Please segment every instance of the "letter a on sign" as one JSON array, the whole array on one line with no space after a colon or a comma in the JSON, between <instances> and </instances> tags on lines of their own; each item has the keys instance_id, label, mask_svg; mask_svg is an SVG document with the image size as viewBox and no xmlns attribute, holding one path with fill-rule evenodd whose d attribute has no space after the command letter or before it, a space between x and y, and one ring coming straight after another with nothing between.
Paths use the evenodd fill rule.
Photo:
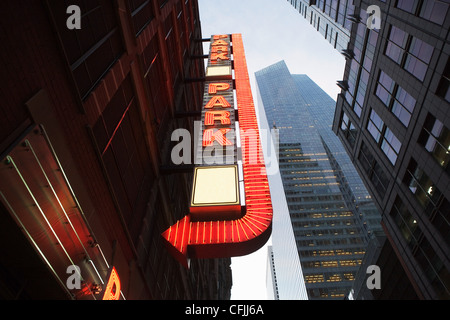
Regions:
<instances>
[{"instance_id":1,"label":"letter a on sign","mask_svg":"<svg viewBox=\"0 0 450 320\"><path fill-rule=\"evenodd\" d=\"M205 106L205 109L210 109L215 107L230 108L231 106L229 102L222 96L219 95L212 98L210 100Z\"/></svg>"}]
</instances>

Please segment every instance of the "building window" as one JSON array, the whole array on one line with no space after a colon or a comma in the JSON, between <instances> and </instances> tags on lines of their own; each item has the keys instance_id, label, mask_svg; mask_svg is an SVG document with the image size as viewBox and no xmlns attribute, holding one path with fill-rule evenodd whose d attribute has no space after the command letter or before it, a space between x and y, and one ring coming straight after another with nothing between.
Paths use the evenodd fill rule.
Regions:
<instances>
[{"instance_id":1,"label":"building window","mask_svg":"<svg viewBox=\"0 0 450 320\"><path fill-rule=\"evenodd\" d=\"M69 1L51 0L49 4L63 47L81 99L85 100L90 93L97 85L109 70L119 58L124 51L121 35L114 6L111 1L103 0L82 1L78 0ZM69 30L66 25L66 8L70 5L78 5L83 13L81 20L82 28L79 30Z\"/></svg>"},{"instance_id":2,"label":"building window","mask_svg":"<svg viewBox=\"0 0 450 320\"><path fill-rule=\"evenodd\" d=\"M131 14L131 18L134 29L135 35L138 36L153 19L155 16L153 10L152 0L128 0L129 5Z\"/></svg>"},{"instance_id":3,"label":"building window","mask_svg":"<svg viewBox=\"0 0 450 320\"><path fill-rule=\"evenodd\" d=\"M446 15L449 7L449 2L445 0L397 0L395 7L419 17L437 24L442 24L445 20Z\"/></svg>"},{"instance_id":4,"label":"building window","mask_svg":"<svg viewBox=\"0 0 450 320\"><path fill-rule=\"evenodd\" d=\"M165 6L168 1L169 0L158 0L159 7L162 8Z\"/></svg>"},{"instance_id":5,"label":"building window","mask_svg":"<svg viewBox=\"0 0 450 320\"><path fill-rule=\"evenodd\" d=\"M372 153L366 145L362 142L360 153L358 158L363 169L366 172L367 176L372 183L374 187L375 192L379 194L382 198L385 196L389 183L389 179L380 165L375 159Z\"/></svg>"},{"instance_id":6,"label":"building window","mask_svg":"<svg viewBox=\"0 0 450 320\"><path fill-rule=\"evenodd\" d=\"M376 89L376 95L391 112L407 127L408 127L411 117L413 111L416 104L416 100L405 90L397 84L384 72L380 70L380 73L377 84Z\"/></svg>"},{"instance_id":7,"label":"building window","mask_svg":"<svg viewBox=\"0 0 450 320\"><path fill-rule=\"evenodd\" d=\"M401 234L407 245L411 246L411 250L417 242L416 238L417 240L423 234L418 225L418 222L412 215L403 203L401 199L397 196L390 214L399 229Z\"/></svg>"},{"instance_id":8,"label":"building window","mask_svg":"<svg viewBox=\"0 0 450 320\"><path fill-rule=\"evenodd\" d=\"M441 235L445 242L449 244L450 242L450 219L449 215L450 209L450 202L444 197L436 210L436 213L431 215L430 219L432 223L436 229Z\"/></svg>"},{"instance_id":9,"label":"building window","mask_svg":"<svg viewBox=\"0 0 450 320\"><path fill-rule=\"evenodd\" d=\"M408 34L402 30L392 25L390 31L386 48L385 54L398 64L400 64L407 44Z\"/></svg>"},{"instance_id":10,"label":"building window","mask_svg":"<svg viewBox=\"0 0 450 320\"><path fill-rule=\"evenodd\" d=\"M440 81L438 87L436 94L447 101L448 102L450 102L450 57L449 59L448 57L446 66L443 73Z\"/></svg>"},{"instance_id":11,"label":"building window","mask_svg":"<svg viewBox=\"0 0 450 320\"><path fill-rule=\"evenodd\" d=\"M404 64L404 69L411 73L420 80L423 80L427 71L429 62L430 62L433 52L434 48L430 45L423 41L415 37L410 37L411 41L408 49L406 53L406 58Z\"/></svg>"},{"instance_id":12,"label":"building window","mask_svg":"<svg viewBox=\"0 0 450 320\"><path fill-rule=\"evenodd\" d=\"M426 119L418 141L434 158L444 169L449 169L450 155L450 131L442 122L435 118L432 114L428 114Z\"/></svg>"},{"instance_id":13,"label":"building window","mask_svg":"<svg viewBox=\"0 0 450 320\"><path fill-rule=\"evenodd\" d=\"M433 182L424 171L420 168L415 160L411 159L406 173L403 181L415 197L418 202L423 208L428 216L438 207L441 200L442 192L437 188Z\"/></svg>"},{"instance_id":14,"label":"building window","mask_svg":"<svg viewBox=\"0 0 450 320\"><path fill-rule=\"evenodd\" d=\"M389 128L385 125L383 121L376 112L372 108L369 120L367 125L367 129L372 136L393 165L395 165L400 150L402 145L400 141Z\"/></svg>"},{"instance_id":15,"label":"building window","mask_svg":"<svg viewBox=\"0 0 450 320\"><path fill-rule=\"evenodd\" d=\"M393 165L395 165L400 150L402 145L398 138L396 137L390 129L386 127L381 145L381 148L392 164Z\"/></svg>"},{"instance_id":16,"label":"building window","mask_svg":"<svg viewBox=\"0 0 450 320\"><path fill-rule=\"evenodd\" d=\"M385 51L385 55L390 58L404 69L413 75L422 82L428 69L428 65L431 59L434 49L431 45L419 39L408 34L395 26L391 25L391 27Z\"/></svg>"},{"instance_id":17,"label":"building window","mask_svg":"<svg viewBox=\"0 0 450 320\"><path fill-rule=\"evenodd\" d=\"M366 19L363 15L362 20L363 21L358 24L356 37L355 41L355 45L353 49L354 57L351 61L349 74L346 82L347 86L345 96L345 98L353 109L358 118L361 116L370 76L370 72L372 67L375 48L378 37L378 32L375 30L369 30L365 24Z\"/></svg>"},{"instance_id":18,"label":"building window","mask_svg":"<svg viewBox=\"0 0 450 320\"><path fill-rule=\"evenodd\" d=\"M181 50L183 58L187 52L187 43L185 39L185 31L184 22L185 22L182 2L178 2L176 6L177 14L177 22L179 34L179 42L178 40Z\"/></svg>"},{"instance_id":19,"label":"building window","mask_svg":"<svg viewBox=\"0 0 450 320\"><path fill-rule=\"evenodd\" d=\"M384 126L384 122L383 121L376 112L372 109L370 115L369 121L367 127L367 129L377 143L379 143L381 138Z\"/></svg>"},{"instance_id":20,"label":"building window","mask_svg":"<svg viewBox=\"0 0 450 320\"><path fill-rule=\"evenodd\" d=\"M341 129L345 138L346 138L352 148L355 146L356 139L357 135L357 130L356 128L345 113L344 113L342 118L341 125Z\"/></svg>"},{"instance_id":21,"label":"building window","mask_svg":"<svg viewBox=\"0 0 450 320\"><path fill-rule=\"evenodd\" d=\"M415 13L417 7L420 0L397 0L395 7L410 13Z\"/></svg>"},{"instance_id":22,"label":"building window","mask_svg":"<svg viewBox=\"0 0 450 320\"><path fill-rule=\"evenodd\" d=\"M146 211L148 196L154 177L151 162L145 140L145 136L141 124L139 112L130 75L123 82L97 121L92 130L108 176L111 182L115 196L133 240L137 241L141 228L141 222Z\"/></svg>"},{"instance_id":23,"label":"building window","mask_svg":"<svg viewBox=\"0 0 450 320\"><path fill-rule=\"evenodd\" d=\"M177 90L181 83L180 73L180 69L178 55L179 42L176 36L175 31L173 20L170 14L164 22L165 39L168 55L168 60L170 67L171 73L171 83L173 84L175 91L175 95L177 95Z\"/></svg>"},{"instance_id":24,"label":"building window","mask_svg":"<svg viewBox=\"0 0 450 320\"><path fill-rule=\"evenodd\" d=\"M422 231L419 226L419 222L412 215L399 197L397 197L390 213L399 230L401 235L410 249L412 254L428 279L429 280L440 299L448 299L450 296L449 292L450 286L450 275L444 264L431 246L429 242L424 236ZM448 231L448 224L447 226L447 233Z\"/></svg>"},{"instance_id":25,"label":"building window","mask_svg":"<svg viewBox=\"0 0 450 320\"><path fill-rule=\"evenodd\" d=\"M152 39L149 44L144 50L142 54L142 58L144 67L144 75L145 81L148 87L149 96L151 105L152 115L155 121L156 129L159 132L164 125L168 108L168 95L166 86L165 75L163 71L163 63L158 43L158 37L156 34Z\"/></svg>"}]
</instances>

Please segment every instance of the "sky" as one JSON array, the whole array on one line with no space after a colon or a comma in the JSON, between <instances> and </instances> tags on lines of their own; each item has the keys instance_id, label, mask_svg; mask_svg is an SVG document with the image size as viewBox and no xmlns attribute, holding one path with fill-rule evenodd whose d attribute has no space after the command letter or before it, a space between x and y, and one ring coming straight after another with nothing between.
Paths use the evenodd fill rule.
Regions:
<instances>
[{"instance_id":1,"label":"sky","mask_svg":"<svg viewBox=\"0 0 450 320\"><path fill-rule=\"evenodd\" d=\"M345 64L345 58L331 46L286 0L198 0L203 38L208 38L214 34L225 34L238 33L242 34L255 105L258 108L254 73L277 62L284 60L292 74L306 74L335 100L340 90L335 81L342 80ZM232 258L232 267L233 284L231 295L231 300L267 300L266 280L267 258L267 247L265 246L259 250L247 256ZM270 238L267 244L271 243Z\"/></svg>"}]
</instances>

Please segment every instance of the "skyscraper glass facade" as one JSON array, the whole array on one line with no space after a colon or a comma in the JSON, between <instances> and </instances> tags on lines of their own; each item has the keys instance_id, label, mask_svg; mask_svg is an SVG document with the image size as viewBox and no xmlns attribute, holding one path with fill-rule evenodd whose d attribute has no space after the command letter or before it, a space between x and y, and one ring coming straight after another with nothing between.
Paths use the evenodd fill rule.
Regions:
<instances>
[{"instance_id":1,"label":"skyscraper glass facade","mask_svg":"<svg viewBox=\"0 0 450 320\"><path fill-rule=\"evenodd\" d=\"M340 142L331 130L335 102L306 75L291 75L285 63L281 61L256 73L260 111L265 113L269 127L273 127L279 129L279 165L281 178L287 202L291 224L309 299L343 299L350 289L364 255L366 246L373 232L380 228L379 221L380 217L369 195ZM277 255L286 248L281 244L277 244L277 228L283 227L274 223L273 240L273 254L277 280L279 273ZM283 289L279 283L278 289L281 293Z\"/></svg>"},{"instance_id":2,"label":"skyscraper glass facade","mask_svg":"<svg viewBox=\"0 0 450 320\"><path fill-rule=\"evenodd\" d=\"M348 43L350 39L350 33L352 25L354 9L355 7L352 0L343 0L339 1L331 0L287 0L299 13L306 20L336 49L340 52L347 49Z\"/></svg>"}]
</instances>

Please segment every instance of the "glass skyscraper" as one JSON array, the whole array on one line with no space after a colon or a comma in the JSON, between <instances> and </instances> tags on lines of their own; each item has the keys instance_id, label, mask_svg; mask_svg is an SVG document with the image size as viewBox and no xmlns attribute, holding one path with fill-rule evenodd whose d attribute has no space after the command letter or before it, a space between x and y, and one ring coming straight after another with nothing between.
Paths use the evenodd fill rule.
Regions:
<instances>
[{"instance_id":1,"label":"glass skyscraper","mask_svg":"<svg viewBox=\"0 0 450 320\"><path fill-rule=\"evenodd\" d=\"M335 101L331 98L306 75L291 75L285 63L282 61L256 72L260 113L265 112L268 127L279 129L279 166L282 184L286 198L290 219L280 221L274 220L271 253L273 260L272 272L277 278L277 288L280 299L283 299L284 284L280 281L284 275L280 269L286 260L278 260L291 245L277 238L286 236L286 230L291 230L301 265L301 270L309 299L343 299L350 290L363 258L368 242L376 231L380 230L380 216L341 143L331 130L334 113Z\"/></svg>"}]
</instances>

